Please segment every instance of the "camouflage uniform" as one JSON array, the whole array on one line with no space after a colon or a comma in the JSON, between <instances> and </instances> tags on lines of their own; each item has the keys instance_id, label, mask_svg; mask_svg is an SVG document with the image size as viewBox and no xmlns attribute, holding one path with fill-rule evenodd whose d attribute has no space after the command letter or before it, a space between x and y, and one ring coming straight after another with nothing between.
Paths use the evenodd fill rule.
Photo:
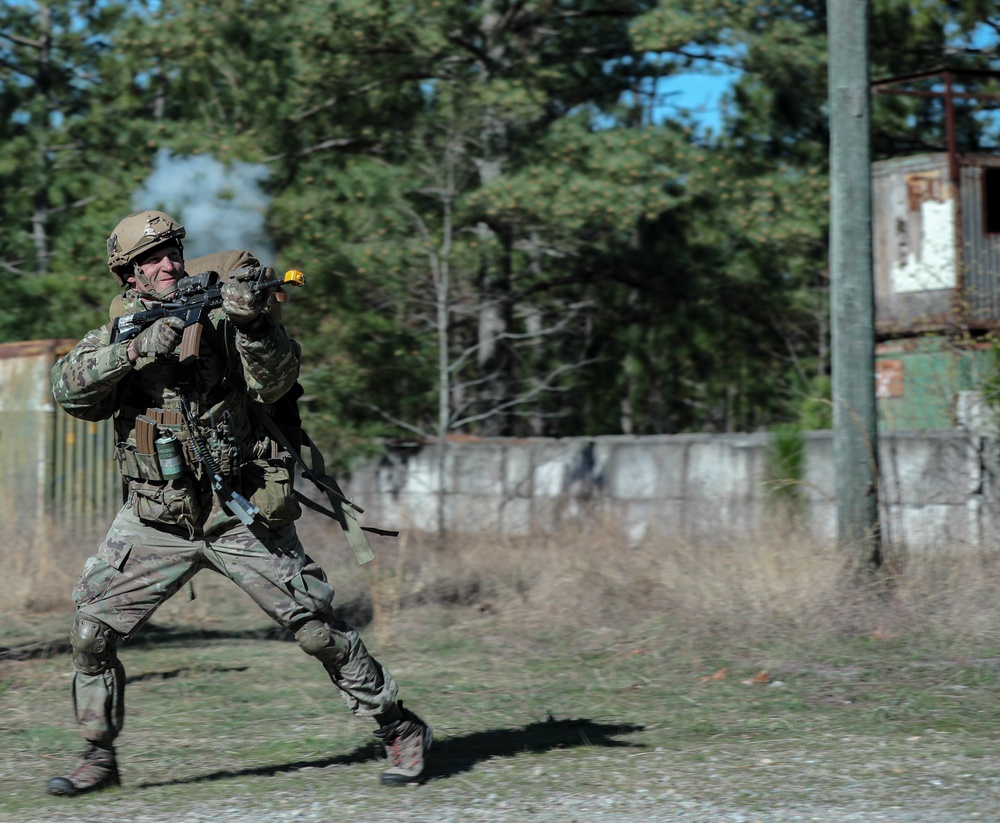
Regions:
<instances>
[{"instance_id":1,"label":"camouflage uniform","mask_svg":"<svg viewBox=\"0 0 1000 823\"><path fill-rule=\"evenodd\" d=\"M93 330L51 369L54 398L70 415L92 421L114 416L118 464L128 485L128 497L96 554L88 559L73 594L78 609L72 632L75 672L72 689L75 714L89 751L109 751L117 784L112 744L123 726L125 673L116 653L119 642L133 638L158 607L202 569L211 568L235 582L274 620L294 633L303 650L319 659L350 709L358 715L373 717L385 728L415 717L396 702L397 688L392 676L369 654L356 631L331 613L332 589L323 570L304 552L293 523L300 511L291 490L291 461L265 433L250 404L272 404L295 384L299 367L298 347L268 311L247 327L235 325L222 310L212 310L204 327L200 356L183 366L176 356L128 358L126 342L111 343L111 325ZM247 527L219 503L192 441L195 429L230 484L259 507L260 515ZM159 434L173 433L182 444L185 472L181 478L165 480L151 455L143 454L136 428L152 419ZM126 315L149 306L148 295L127 289L117 311ZM51 793L78 794L68 779L58 778L50 783ZM99 786L108 785L106 768Z\"/></svg>"}]
</instances>

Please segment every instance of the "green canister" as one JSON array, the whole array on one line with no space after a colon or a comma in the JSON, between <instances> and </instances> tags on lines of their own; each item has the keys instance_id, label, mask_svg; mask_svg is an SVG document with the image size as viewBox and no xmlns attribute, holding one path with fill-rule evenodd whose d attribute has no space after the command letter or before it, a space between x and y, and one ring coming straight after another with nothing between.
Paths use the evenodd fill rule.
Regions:
<instances>
[{"instance_id":1,"label":"green canister","mask_svg":"<svg viewBox=\"0 0 1000 823\"><path fill-rule=\"evenodd\" d=\"M171 433L169 432L155 440L155 445L162 476L167 480L172 480L182 475L184 471L184 464L180 441Z\"/></svg>"}]
</instances>

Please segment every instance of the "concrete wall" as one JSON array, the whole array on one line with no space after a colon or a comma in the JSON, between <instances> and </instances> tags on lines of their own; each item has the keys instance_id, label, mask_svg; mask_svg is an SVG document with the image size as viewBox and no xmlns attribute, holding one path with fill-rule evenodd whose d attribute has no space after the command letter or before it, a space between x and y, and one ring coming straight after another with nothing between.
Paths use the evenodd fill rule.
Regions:
<instances>
[{"instance_id":1,"label":"concrete wall","mask_svg":"<svg viewBox=\"0 0 1000 823\"><path fill-rule=\"evenodd\" d=\"M458 532L495 531L515 535L554 530L594 515L618 523L624 540L635 543L649 537L743 535L761 525L771 502L767 477L769 440L767 434L738 434L546 439L453 439L448 445L442 474L434 445L414 443L391 446L383 458L356 468L345 489L366 510L362 523L388 528L436 530L438 490L444 487L446 525ZM113 435L110 425L75 420L55 409L47 384L50 364L74 342L54 340L1 345L0 355L0 527L21 532L36 526L46 511L70 522L109 518L121 501L121 488L111 457ZM883 526L891 541L913 546L953 543L974 545L995 542L1000 531L1000 450L996 422L975 392L960 393L956 412L969 430L913 430L881 435ZM807 460L801 488L810 527L818 538L831 541L837 532L831 432L807 433Z\"/></svg>"},{"instance_id":2,"label":"concrete wall","mask_svg":"<svg viewBox=\"0 0 1000 823\"><path fill-rule=\"evenodd\" d=\"M629 542L673 536L689 538L744 534L760 526L773 506L773 487L767 481L769 435L763 433L730 435L622 436L555 439L459 439L448 444L442 477L435 445L414 443L392 446L384 458L355 468L347 492L364 508L363 523L389 528L434 530L437 520L437 494L443 482L447 525L458 532L493 531L514 535L553 530L594 513L611 516ZM923 430L882 435L880 442L883 525L891 542L913 546L989 543L1000 525L1000 461L996 442L962 430ZM818 539L831 541L837 536L832 432L806 433L806 470L800 487L810 528Z\"/></svg>"}]
</instances>

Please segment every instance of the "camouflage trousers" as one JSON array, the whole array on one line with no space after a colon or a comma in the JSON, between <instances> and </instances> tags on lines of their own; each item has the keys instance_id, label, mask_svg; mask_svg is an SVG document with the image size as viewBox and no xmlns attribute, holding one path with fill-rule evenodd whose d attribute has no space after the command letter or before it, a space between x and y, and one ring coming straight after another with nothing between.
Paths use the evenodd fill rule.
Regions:
<instances>
[{"instance_id":1,"label":"camouflage trousers","mask_svg":"<svg viewBox=\"0 0 1000 823\"><path fill-rule=\"evenodd\" d=\"M87 560L73 594L79 614L103 623L126 641L134 637L156 609L204 568L217 572L235 582L263 611L281 625L293 631L311 621L321 621L345 651L336 661L324 660L322 664L349 708L360 717L387 713L395 703L398 688L389 672L369 654L357 632L348 624L334 617L329 608L335 594L322 568L307 556L292 524L273 531L264 527L239 525L220 534L197 538L147 525L126 505L118 514L98 552ZM90 675L78 669L73 679L73 702L78 725L87 741L109 746L120 732L124 717L125 672L114 651L106 671Z\"/></svg>"}]
</instances>

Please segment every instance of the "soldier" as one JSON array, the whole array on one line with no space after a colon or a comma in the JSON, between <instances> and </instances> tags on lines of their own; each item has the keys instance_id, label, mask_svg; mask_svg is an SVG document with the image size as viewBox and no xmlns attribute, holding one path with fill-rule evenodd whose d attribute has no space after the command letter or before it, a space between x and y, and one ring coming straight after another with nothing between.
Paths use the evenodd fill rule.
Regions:
<instances>
[{"instance_id":1,"label":"soldier","mask_svg":"<svg viewBox=\"0 0 1000 823\"><path fill-rule=\"evenodd\" d=\"M70 797L120 784L114 743L123 725L125 673L118 656L119 644L134 637L159 606L203 568L212 568L235 582L275 621L292 631L302 650L318 659L353 713L374 718L392 766L380 776L386 786L418 782L431 741L430 727L397 700L397 686L389 672L370 655L355 629L331 613L333 591L323 570L304 551L293 525L301 510L291 488L291 462L253 414L253 404L272 404L296 384L300 352L277 318L274 301L259 296L244 283L232 279L222 287L222 306L207 315L198 357L181 365L176 352L182 337L180 318L161 318L129 341L111 343L111 324L88 332L76 347L54 365L50 378L55 399L70 415L91 421L114 417L117 461L129 493L96 554L87 560L73 594L77 611L71 630L74 668L72 695L75 717L86 743L82 762L70 774L49 780L48 793ZM161 211L143 211L123 218L107 241L108 266L124 289L117 311L123 315L151 308L171 294L184 273L183 226ZM231 494L248 499L259 512L240 518L209 475L221 473Z\"/></svg>"}]
</instances>

